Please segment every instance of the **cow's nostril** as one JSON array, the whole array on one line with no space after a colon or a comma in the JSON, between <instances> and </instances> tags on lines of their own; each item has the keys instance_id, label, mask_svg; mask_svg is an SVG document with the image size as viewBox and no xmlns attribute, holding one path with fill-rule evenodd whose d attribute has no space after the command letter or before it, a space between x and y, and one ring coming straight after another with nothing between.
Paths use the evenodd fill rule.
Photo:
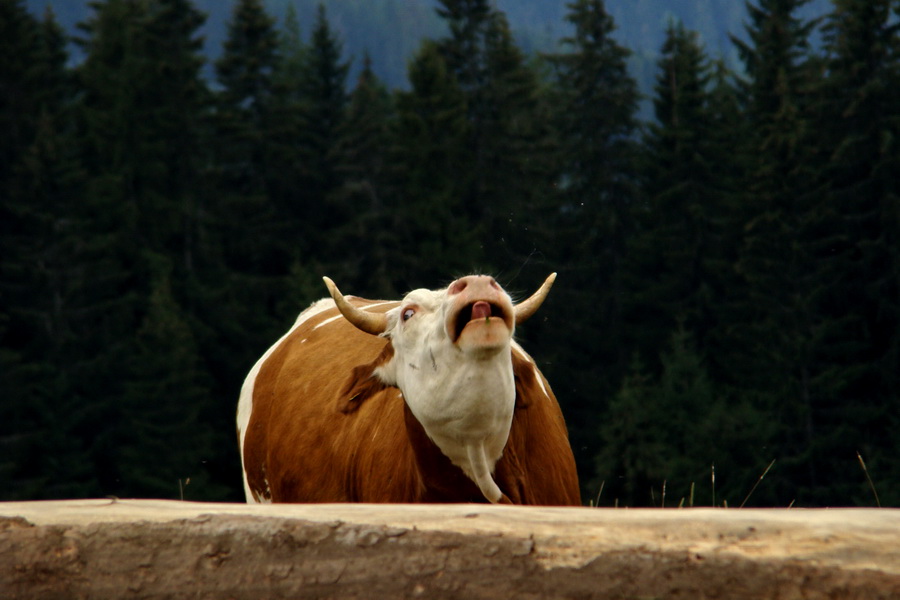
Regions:
<instances>
[{"instance_id":1,"label":"cow's nostril","mask_svg":"<svg viewBox=\"0 0 900 600\"><path fill-rule=\"evenodd\" d=\"M457 294L463 291L467 286L467 282L464 280L458 280L452 284L450 288L450 294Z\"/></svg>"}]
</instances>

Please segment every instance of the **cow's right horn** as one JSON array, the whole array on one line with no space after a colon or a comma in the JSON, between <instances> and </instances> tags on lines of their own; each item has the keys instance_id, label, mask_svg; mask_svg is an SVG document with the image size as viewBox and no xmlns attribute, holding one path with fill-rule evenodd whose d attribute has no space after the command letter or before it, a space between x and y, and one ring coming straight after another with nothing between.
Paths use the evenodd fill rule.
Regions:
<instances>
[{"instance_id":1,"label":"cow's right horn","mask_svg":"<svg viewBox=\"0 0 900 600\"><path fill-rule=\"evenodd\" d=\"M515 313L515 323L520 324L532 316L542 304L547 296L556 278L556 272L550 274L542 285L532 296L518 304L514 307Z\"/></svg>"},{"instance_id":2,"label":"cow's right horn","mask_svg":"<svg viewBox=\"0 0 900 600\"><path fill-rule=\"evenodd\" d=\"M374 335L378 335L384 332L387 327L387 316L383 313L374 313L359 309L348 302L331 279L327 277L322 277L325 283L331 296L334 300L342 315L352 324L359 329L367 333Z\"/></svg>"}]
</instances>

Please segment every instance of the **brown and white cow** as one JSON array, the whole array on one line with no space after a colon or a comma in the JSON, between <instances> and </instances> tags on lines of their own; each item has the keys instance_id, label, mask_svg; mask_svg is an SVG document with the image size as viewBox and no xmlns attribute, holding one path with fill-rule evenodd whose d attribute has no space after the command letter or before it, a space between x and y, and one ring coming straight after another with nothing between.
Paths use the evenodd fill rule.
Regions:
<instances>
[{"instance_id":1,"label":"brown and white cow","mask_svg":"<svg viewBox=\"0 0 900 600\"><path fill-rule=\"evenodd\" d=\"M439 290L416 289L399 301L374 301L342 296L330 278L324 278L332 298L318 301L301 313L292 329L267 351L251 370L242 388L237 420L247 502L499 502L520 504L579 505L579 485L562 413L547 381L524 350L513 339L514 327L532 315L543 302L556 276L552 274L532 297L516 305L492 277L466 276Z\"/></svg>"}]
</instances>

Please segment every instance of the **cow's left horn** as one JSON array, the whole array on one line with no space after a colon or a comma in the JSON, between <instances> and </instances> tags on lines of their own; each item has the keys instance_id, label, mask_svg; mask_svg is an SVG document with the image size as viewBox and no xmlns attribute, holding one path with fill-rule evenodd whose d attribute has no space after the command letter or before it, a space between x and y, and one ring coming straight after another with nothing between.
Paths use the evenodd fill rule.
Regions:
<instances>
[{"instance_id":1,"label":"cow's left horn","mask_svg":"<svg viewBox=\"0 0 900 600\"><path fill-rule=\"evenodd\" d=\"M374 335L378 335L384 332L387 327L387 316L383 313L374 313L359 309L348 302L341 293L333 281L327 277L322 277L325 283L331 296L334 300L342 315L352 324L359 329L367 333Z\"/></svg>"},{"instance_id":2,"label":"cow's left horn","mask_svg":"<svg viewBox=\"0 0 900 600\"><path fill-rule=\"evenodd\" d=\"M546 298L556 278L556 272L550 274L540 288L530 297L515 306L515 324L521 324L534 314L542 304Z\"/></svg>"}]
</instances>

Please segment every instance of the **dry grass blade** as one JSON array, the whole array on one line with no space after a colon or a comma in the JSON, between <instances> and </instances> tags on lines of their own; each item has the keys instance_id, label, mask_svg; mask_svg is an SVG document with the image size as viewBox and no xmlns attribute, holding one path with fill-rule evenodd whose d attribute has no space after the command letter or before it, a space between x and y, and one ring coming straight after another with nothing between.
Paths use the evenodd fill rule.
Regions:
<instances>
[{"instance_id":1,"label":"dry grass blade","mask_svg":"<svg viewBox=\"0 0 900 600\"><path fill-rule=\"evenodd\" d=\"M739 508L743 508L749 498L752 494L757 488L760 483L775 463L776 461L774 458L757 480L740 505Z\"/></svg>"},{"instance_id":2,"label":"dry grass blade","mask_svg":"<svg viewBox=\"0 0 900 600\"><path fill-rule=\"evenodd\" d=\"M592 506L595 507L599 507L599 502L603 489L605 485L605 480L603 480L600 485L598 493L596 497L596 500L592 501Z\"/></svg>"},{"instance_id":3,"label":"dry grass blade","mask_svg":"<svg viewBox=\"0 0 900 600\"><path fill-rule=\"evenodd\" d=\"M870 476L866 465L861 454L857 450L857 456L863 470L865 474L866 478L875 498L876 504L878 508L881 508L880 500L873 482Z\"/></svg>"}]
</instances>

